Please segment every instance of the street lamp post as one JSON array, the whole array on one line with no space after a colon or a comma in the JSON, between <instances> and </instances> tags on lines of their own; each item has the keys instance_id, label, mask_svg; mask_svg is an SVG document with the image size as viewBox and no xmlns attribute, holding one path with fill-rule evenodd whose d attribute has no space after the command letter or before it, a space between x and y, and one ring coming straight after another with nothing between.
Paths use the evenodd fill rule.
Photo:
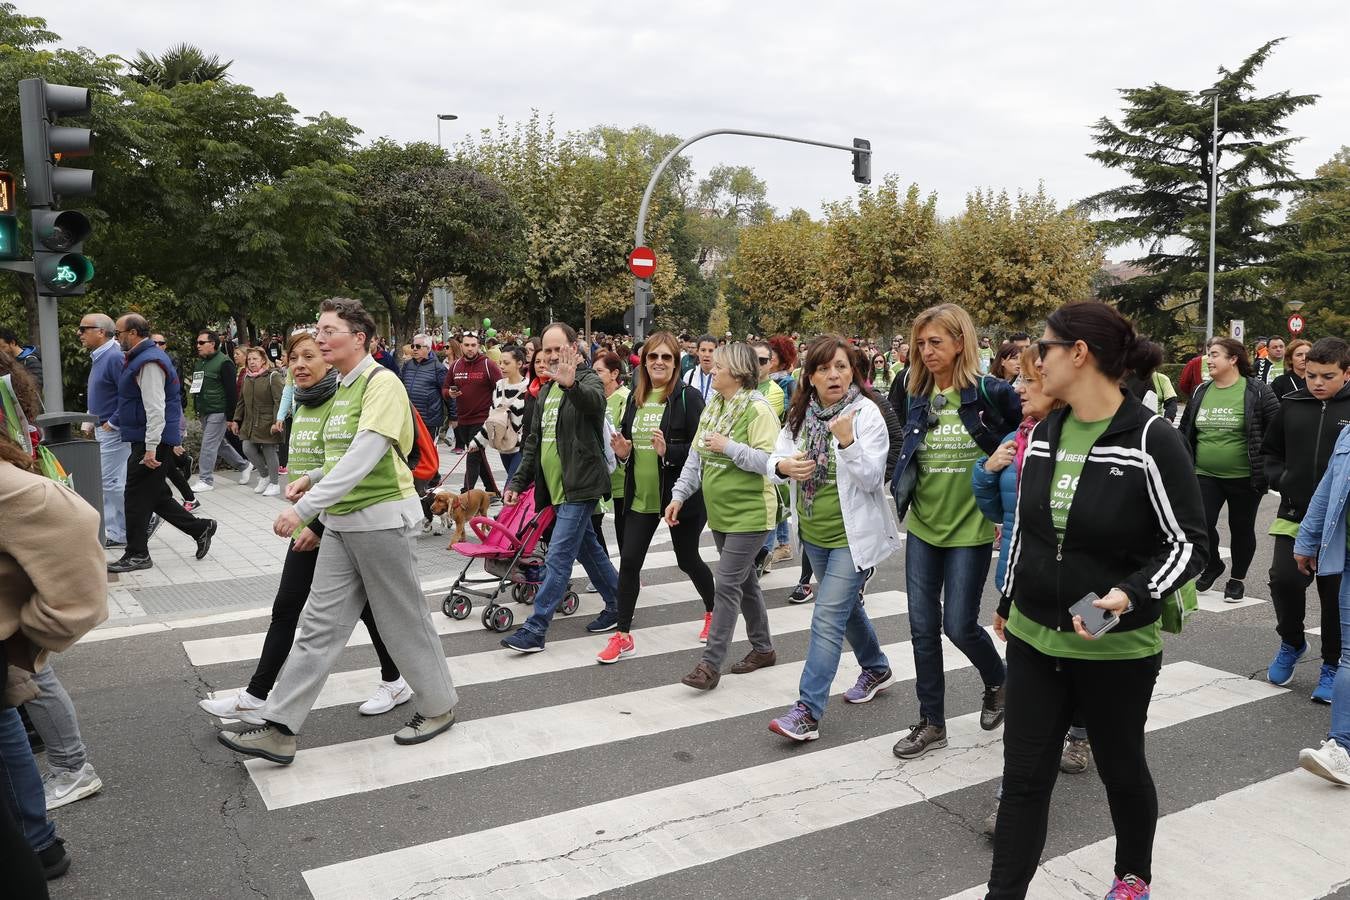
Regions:
<instances>
[{"instance_id":1,"label":"street lamp post","mask_svg":"<svg viewBox=\"0 0 1350 900\"><path fill-rule=\"evenodd\" d=\"M442 147L441 124L444 121L450 121L455 120L459 117L455 114L437 114L437 133L438 147Z\"/></svg>"},{"instance_id":2,"label":"street lamp post","mask_svg":"<svg viewBox=\"0 0 1350 900\"><path fill-rule=\"evenodd\" d=\"M1214 338L1215 288L1215 255L1216 233L1217 183L1218 153L1218 101L1220 92L1217 87L1199 91L1201 97L1213 98L1213 122L1211 148L1210 222L1208 268L1206 333L1207 340Z\"/></svg>"}]
</instances>

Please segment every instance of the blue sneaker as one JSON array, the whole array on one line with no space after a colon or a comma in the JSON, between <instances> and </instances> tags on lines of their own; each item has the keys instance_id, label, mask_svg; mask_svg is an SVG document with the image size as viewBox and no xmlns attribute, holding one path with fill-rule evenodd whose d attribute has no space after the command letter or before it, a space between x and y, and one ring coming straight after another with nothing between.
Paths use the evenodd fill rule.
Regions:
<instances>
[{"instance_id":1,"label":"blue sneaker","mask_svg":"<svg viewBox=\"0 0 1350 900\"><path fill-rule=\"evenodd\" d=\"M771 721L769 729L774 732L795 741L804 742L815 740L819 738L819 723L812 715L807 707L799 701L786 714Z\"/></svg>"},{"instance_id":2,"label":"blue sneaker","mask_svg":"<svg viewBox=\"0 0 1350 900\"><path fill-rule=\"evenodd\" d=\"M534 634L526 628L521 627L508 637L503 639L499 642L504 648L521 653L536 653L545 650L545 639Z\"/></svg>"},{"instance_id":3,"label":"blue sneaker","mask_svg":"<svg viewBox=\"0 0 1350 900\"><path fill-rule=\"evenodd\" d=\"M618 616L616 612L612 612L605 610L600 613L598 617L588 624L584 629L590 633L603 633L617 629Z\"/></svg>"},{"instance_id":4,"label":"blue sneaker","mask_svg":"<svg viewBox=\"0 0 1350 900\"><path fill-rule=\"evenodd\" d=\"M1308 646L1306 640L1302 648L1296 649L1282 641L1275 658L1268 670L1268 680L1273 684L1279 686L1286 686L1292 681L1295 665L1307 652Z\"/></svg>"},{"instance_id":5,"label":"blue sneaker","mask_svg":"<svg viewBox=\"0 0 1350 900\"><path fill-rule=\"evenodd\" d=\"M1311 700L1316 702L1330 705L1332 701L1334 683L1337 672L1337 666L1322 664L1318 684L1311 695Z\"/></svg>"}]
</instances>

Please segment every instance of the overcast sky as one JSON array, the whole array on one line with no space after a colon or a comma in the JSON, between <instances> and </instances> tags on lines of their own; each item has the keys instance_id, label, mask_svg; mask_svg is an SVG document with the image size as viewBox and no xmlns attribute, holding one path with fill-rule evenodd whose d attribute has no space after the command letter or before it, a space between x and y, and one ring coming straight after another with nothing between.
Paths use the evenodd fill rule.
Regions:
<instances>
[{"instance_id":1,"label":"overcast sky","mask_svg":"<svg viewBox=\"0 0 1350 900\"><path fill-rule=\"evenodd\" d=\"M230 74L264 93L282 92L303 115L325 110L346 117L365 131L362 139L435 140L437 112L459 115L443 129L446 143L537 109L555 117L560 130L643 123L681 137L719 126L771 131L848 144L855 135L873 141L875 180L888 171L938 193L943 212L958 211L967 192L978 187L1033 190L1040 180L1062 204L1116 184L1120 177L1088 159L1091 122L1119 112L1118 88L1157 83L1198 90L1214 82L1218 65L1232 68L1269 37L1288 36L1258 77L1258 90L1321 94L1320 102L1290 119L1291 133L1306 138L1295 152L1296 168L1307 175L1350 139L1350 15L1344 0L1095 3L1073 2L962 3L676 2L654 5L584 2L439 2L320 0L212 3L151 0L36 5L18 0L22 12L44 16L65 42L129 57L186 40L234 62ZM844 152L743 138L717 137L695 146L690 154L701 171L719 162L750 165L769 183L769 200L783 212L796 205L818 215L822 202L851 195L850 159Z\"/></svg>"}]
</instances>

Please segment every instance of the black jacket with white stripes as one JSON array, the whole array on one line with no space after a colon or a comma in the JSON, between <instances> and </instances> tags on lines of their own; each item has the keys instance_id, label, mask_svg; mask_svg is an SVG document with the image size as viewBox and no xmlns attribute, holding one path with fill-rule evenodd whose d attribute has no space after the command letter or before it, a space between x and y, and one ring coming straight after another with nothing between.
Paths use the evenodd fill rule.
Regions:
<instances>
[{"instance_id":1,"label":"black jacket with white stripes","mask_svg":"<svg viewBox=\"0 0 1350 900\"><path fill-rule=\"evenodd\" d=\"M1032 431L1022 467L1008 572L998 613L1006 618L1014 601L1022 614L1047 627L1073 631L1069 608L1088 593L1103 595L1117 586L1131 598L1135 611L1123 616L1117 631L1136 629L1159 619L1163 598L1203 571L1207 556L1207 538L1203 507L1191 457L1176 430L1129 394L1089 453L1076 488L1062 543L1052 523L1050 502L1056 455L1067 409L1056 410Z\"/></svg>"}]
</instances>

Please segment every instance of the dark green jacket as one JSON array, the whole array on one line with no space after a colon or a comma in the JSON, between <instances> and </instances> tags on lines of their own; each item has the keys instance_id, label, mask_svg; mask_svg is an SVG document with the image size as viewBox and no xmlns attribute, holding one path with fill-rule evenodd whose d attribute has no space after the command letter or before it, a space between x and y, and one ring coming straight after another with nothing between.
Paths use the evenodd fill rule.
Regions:
<instances>
[{"instance_id":1,"label":"dark green jacket","mask_svg":"<svg viewBox=\"0 0 1350 900\"><path fill-rule=\"evenodd\" d=\"M197 417L204 417L211 414L224 413L228 419L234 413L237 401L236 370L233 360L222 352L218 351L207 359L197 358L194 362L194 379L197 372L203 372L203 383L200 391L193 396L193 407Z\"/></svg>"},{"instance_id":2,"label":"dark green jacket","mask_svg":"<svg viewBox=\"0 0 1350 900\"><path fill-rule=\"evenodd\" d=\"M562 465L563 484L567 502L582 502L610 496L611 482L602 445L606 402L603 386L598 375L584 364L579 366L574 384L565 390L551 381L542 389L532 409L520 465L509 484L509 489L521 492L533 484L536 492L535 508L551 504L539 459L542 414L550 390L564 390L556 426L558 447Z\"/></svg>"}]
</instances>

